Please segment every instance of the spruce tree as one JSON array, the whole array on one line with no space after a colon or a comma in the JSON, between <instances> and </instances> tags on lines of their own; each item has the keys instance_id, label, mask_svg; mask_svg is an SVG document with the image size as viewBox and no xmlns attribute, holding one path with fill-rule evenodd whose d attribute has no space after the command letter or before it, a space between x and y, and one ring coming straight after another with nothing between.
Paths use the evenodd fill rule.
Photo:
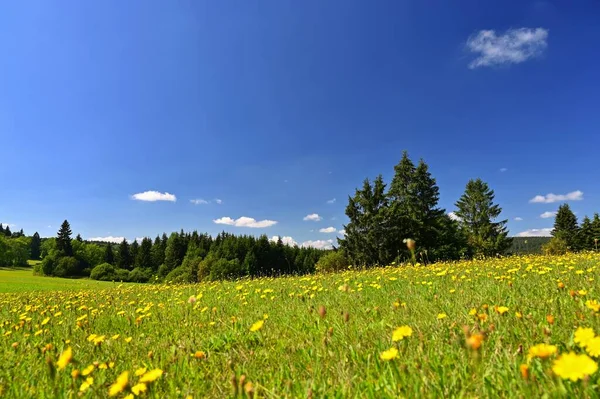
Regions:
<instances>
[{"instance_id":1,"label":"spruce tree","mask_svg":"<svg viewBox=\"0 0 600 399\"><path fill-rule=\"evenodd\" d=\"M38 260L40 259L41 251L41 239L38 233L36 231L32 237L30 244L30 258L33 260Z\"/></svg>"},{"instance_id":2,"label":"spruce tree","mask_svg":"<svg viewBox=\"0 0 600 399\"><path fill-rule=\"evenodd\" d=\"M139 244L137 240L135 240L131 243L130 248L130 255L132 264L132 268L135 267L135 261L138 255L139 249Z\"/></svg>"},{"instance_id":3,"label":"spruce tree","mask_svg":"<svg viewBox=\"0 0 600 399\"><path fill-rule=\"evenodd\" d=\"M158 267L164 263L164 258L165 248L163 247L161 237L157 236L153 243L152 250L152 264L151 266L154 271L158 270Z\"/></svg>"},{"instance_id":4,"label":"spruce tree","mask_svg":"<svg viewBox=\"0 0 600 399\"><path fill-rule=\"evenodd\" d=\"M577 250L580 248L579 241L579 229L577 219L575 215L571 210L569 204L564 204L559 207L555 218L554 227L552 232L552 236L564 240L568 248L572 250Z\"/></svg>"},{"instance_id":5,"label":"spruce tree","mask_svg":"<svg viewBox=\"0 0 600 399\"><path fill-rule=\"evenodd\" d=\"M80 234L77 234L76 239L75 237L76 241L80 242L84 241L83 240Z\"/></svg>"},{"instance_id":6,"label":"spruce tree","mask_svg":"<svg viewBox=\"0 0 600 399\"><path fill-rule=\"evenodd\" d=\"M0 235L4 236L4 228L1 222L0 224Z\"/></svg>"},{"instance_id":7,"label":"spruce tree","mask_svg":"<svg viewBox=\"0 0 600 399\"><path fill-rule=\"evenodd\" d=\"M153 262L152 257L152 239L145 237L142 241L138 252L135 261L135 267L152 269Z\"/></svg>"},{"instance_id":8,"label":"spruce tree","mask_svg":"<svg viewBox=\"0 0 600 399\"><path fill-rule=\"evenodd\" d=\"M116 261L118 267L124 269L130 269L133 263L131 257L130 250L130 246L125 238L119 245L118 250L118 255Z\"/></svg>"},{"instance_id":9,"label":"spruce tree","mask_svg":"<svg viewBox=\"0 0 600 399\"><path fill-rule=\"evenodd\" d=\"M12 235L12 233L9 226L7 225L4 230L4 235L7 237L11 237Z\"/></svg>"},{"instance_id":10,"label":"spruce tree","mask_svg":"<svg viewBox=\"0 0 600 399\"><path fill-rule=\"evenodd\" d=\"M494 204L494 191L490 189L488 185L480 179L476 179L468 182L464 193L455 205L457 208L456 214L460 219L459 223L467 238L469 245L476 256L493 256L504 253L510 246L512 241L508 236L506 226L507 220L495 221L500 215L501 211L500 205Z\"/></svg>"},{"instance_id":11,"label":"spruce tree","mask_svg":"<svg viewBox=\"0 0 600 399\"><path fill-rule=\"evenodd\" d=\"M110 264L114 266L115 265L113 248L111 243L108 243L105 248L103 259L104 262Z\"/></svg>"},{"instance_id":12,"label":"spruce tree","mask_svg":"<svg viewBox=\"0 0 600 399\"><path fill-rule=\"evenodd\" d=\"M585 216L581 223L581 227L579 231L578 243L579 243L581 249L587 250L591 250L595 248L594 241L594 234L592 222L589 217Z\"/></svg>"},{"instance_id":13,"label":"spruce tree","mask_svg":"<svg viewBox=\"0 0 600 399\"><path fill-rule=\"evenodd\" d=\"M66 220L64 220L57 234L56 245L57 249L62 252L66 256L72 256L73 254L72 246L71 241L71 235L72 233L69 222Z\"/></svg>"},{"instance_id":14,"label":"spruce tree","mask_svg":"<svg viewBox=\"0 0 600 399\"><path fill-rule=\"evenodd\" d=\"M182 264L183 259L185 255L186 247L185 249L183 239L177 232L173 232L167 241L167 245L165 251L165 257L164 264L167 272L169 272Z\"/></svg>"},{"instance_id":15,"label":"spruce tree","mask_svg":"<svg viewBox=\"0 0 600 399\"><path fill-rule=\"evenodd\" d=\"M596 212L592 220L592 231L593 237L594 249L597 250L600 245L600 215Z\"/></svg>"}]
</instances>

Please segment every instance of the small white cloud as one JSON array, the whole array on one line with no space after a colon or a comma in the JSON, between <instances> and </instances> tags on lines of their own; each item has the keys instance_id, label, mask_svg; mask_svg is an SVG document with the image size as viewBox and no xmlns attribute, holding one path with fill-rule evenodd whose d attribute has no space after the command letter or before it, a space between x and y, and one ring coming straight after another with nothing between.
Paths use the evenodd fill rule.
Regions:
<instances>
[{"instance_id":1,"label":"small white cloud","mask_svg":"<svg viewBox=\"0 0 600 399\"><path fill-rule=\"evenodd\" d=\"M551 203L565 201L576 201L583 200L583 192L579 190L562 195L561 194L557 195L552 193L545 195L537 195L528 202L532 203Z\"/></svg>"},{"instance_id":2,"label":"small white cloud","mask_svg":"<svg viewBox=\"0 0 600 399\"><path fill-rule=\"evenodd\" d=\"M497 35L494 30L482 30L468 38L466 47L469 51L479 55L469 65L470 69L487 66L494 66L516 64L521 63L527 60L541 55L547 46L548 30L543 28L520 28L518 29L510 29L501 35Z\"/></svg>"},{"instance_id":3,"label":"small white cloud","mask_svg":"<svg viewBox=\"0 0 600 399\"><path fill-rule=\"evenodd\" d=\"M540 215L540 218L551 218L555 216L557 212L547 211Z\"/></svg>"},{"instance_id":4,"label":"small white cloud","mask_svg":"<svg viewBox=\"0 0 600 399\"><path fill-rule=\"evenodd\" d=\"M214 201L219 205L220 205L224 202L220 199L216 198Z\"/></svg>"},{"instance_id":5,"label":"small white cloud","mask_svg":"<svg viewBox=\"0 0 600 399\"><path fill-rule=\"evenodd\" d=\"M544 228L540 229L532 229L521 232L516 235L518 237L547 237L551 236L552 228Z\"/></svg>"},{"instance_id":6,"label":"small white cloud","mask_svg":"<svg viewBox=\"0 0 600 399\"><path fill-rule=\"evenodd\" d=\"M500 168L500 172L505 172L509 169L506 168Z\"/></svg>"},{"instance_id":7,"label":"small white cloud","mask_svg":"<svg viewBox=\"0 0 600 399\"><path fill-rule=\"evenodd\" d=\"M52 226L50 225L48 225L47 228L52 228Z\"/></svg>"},{"instance_id":8,"label":"small white cloud","mask_svg":"<svg viewBox=\"0 0 600 399\"><path fill-rule=\"evenodd\" d=\"M345 236L346 232L343 228L342 230L339 230L338 233L340 236Z\"/></svg>"},{"instance_id":9,"label":"small white cloud","mask_svg":"<svg viewBox=\"0 0 600 399\"><path fill-rule=\"evenodd\" d=\"M195 205L200 205L209 204L209 201L207 201L203 199L193 199L189 201Z\"/></svg>"},{"instance_id":10,"label":"small white cloud","mask_svg":"<svg viewBox=\"0 0 600 399\"><path fill-rule=\"evenodd\" d=\"M322 219L322 217L315 213L307 215L302 219L305 221L321 221Z\"/></svg>"},{"instance_id":11,"label":"small white cloud","mask_svg":"<svg viewBox=\"0 0 600 399\"><path fill-rule=\"evenodd\" d=\"M7 227L12 228L16 226L16 224L8 223L2 222L4 223L0 223L4 228Z\"/></svg>"},{"instance_id":12,"label":"small white cloud","mask_svg":"<svg viewBox=\"0 0 600 399\"><path fill-rule=\"evenodd\" d=\"M132 195L132 199L141 201L152 202L161 201L165 201L176 202L176 196L167 192L163 193L156 191L148 191L139 193Z\"/></svg>"},{"instance_id":13,"label":"small white cloud","mask_svg":"<svg viewBox=\"0 0 600 399\"><path fill-rule=\"evenodd\" d=\"M449 212L448 215L449 218L455 221L461 221L462 219L458 216L457 216L455 212Z\"/></svg>"},{"instance_id":14,"label":"small white cloud","mask_svg":"<svg viewBox=\"0 0 600 399\"><path fill-rule=\"evenodd\" d=\"M301 247L310 247L320 249L332 249L333 240L329 239L330 240L312 240L306 241L301 244Z\"/></svg>"},{"instance_id":15,"label":"small white cloud","mask_svg":"<svg viewBox=\"0 0 600 399\"><path fill-rule=\"evenodd\" d=\"M297 242L290 236L282 236L281 239L284 245L293 246L297 245ZM275 242L277 242L279 238L279 236L272 236L270 240L270 241Z\"/></svg>"},{"instance_id":16,"label":"small white cloud","mask_svg":"<svg viewBox=\"0 0 600 399\"><path fill-rule=\"evenodd\" d=\"M258 221L253 218L243 216L235 220L229 217L224 217L217 219L213 220L214 223L219 224L229 225L237 227L262 228L270 227L278 223L277 221L267 220Z\"/></svg>"},{"instance_id":17,"label":"small white cloud","mask_svg":"<svg viewBox=\"0 0 600 399\"><path fill-rule=\"evenodd\" d=\"M141 244L141 242L142 242L144 238L148 238L146 237L136 237L134 241L136 241Z\"/></svg>"},{"instance_id":18,"label":"small white cloud","mask_svg":"<svg viewBox=\"0 0 600 399\"><path fill-rule=\"evenodd\" d=\"M86 239L89 241L96 241L105 242L116 243L120 243L126 238L124 237L120 237L108 236L106 237L91 237Z\"/></svg>"},{"instance_id":19,"label":"small white cloud","mask_svg":"<svg viewBox=\"0 0 600 399\"><path fill-rule=\"evenodd\" d=\"M517 221L521 221L524 219L520 217L515 217L514 220Z\"/></svg>"},{"instance_id":20,"label":"small white cloud","mask_svg":"<svg viewBox=\"0 0 600 399\"><path fill-rule=\"evenodd\" d=\"M332 227L328 227L326 228L321 228L319 231L319 232L324 233L335 233L337 231L336 228Z\"/></svg>"},{"instance_id":21,"label":"small white cloud","mask_svg":"<svg viewBox=\"0 0 600 399\"><path fill-rule=\"evenodd\" d=\"M334 204L336 202L336 198L333 198L329 200L328 199L327 204Z\"/></svg>"}]
</instances>

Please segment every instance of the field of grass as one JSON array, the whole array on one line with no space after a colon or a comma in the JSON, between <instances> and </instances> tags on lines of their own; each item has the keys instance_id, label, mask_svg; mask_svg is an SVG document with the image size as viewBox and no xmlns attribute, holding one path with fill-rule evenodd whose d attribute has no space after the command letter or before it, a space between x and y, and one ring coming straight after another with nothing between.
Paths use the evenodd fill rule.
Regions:
<instances>
[{"instance_id":1,"label":"field of grass","mask_svg":"<svg viewBox=\"0 0 600 399\"><path fill-rule=\"evenodd\" d=\"M402 397L597 397L600 380L595 357L600 355L600 338L593 338L593 332L600 333L598 271L600 256L594 253L555 257L513 257L508 259L439 264L427 267L385 268L325 275L178 286L160 285L124 285L98 290L26 292L0 294L0 390L5 397L145 397L152 398L257 397L280 398L366 397L373 398Z\"/></svg>"},{"instance_id":2,"label":"field of grass","mask_svg":"<svg viewBox=\"0 0 600 399\"><path fill-rule=\"evenodd\" d=\"M71 290L96 289L114 287L119 285L111 282L103 282L86 279L72 279L54 278L38 276L34 276L32 268L6 268L0 267L0 293L17 292Z\"/></svg>"}]
</instances>

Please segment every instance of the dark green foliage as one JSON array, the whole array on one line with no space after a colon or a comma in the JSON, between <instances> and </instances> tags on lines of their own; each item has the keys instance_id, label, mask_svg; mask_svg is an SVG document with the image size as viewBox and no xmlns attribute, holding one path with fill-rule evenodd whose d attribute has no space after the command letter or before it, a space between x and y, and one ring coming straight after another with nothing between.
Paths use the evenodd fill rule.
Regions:
<instances>
[{"instance_id":1,"label":"dark green foliage","mask_svg":"<svg viewBox=\"0 0 600 399\"><path fill-rule=\"evenodd\" d=\"M76 238L75 239L76 241L80 242L84 241L83 240L80 234L77 234Z\"/></svg>"},{"instance_id":2,"label":"dark green foliage","mask_svg":"<svg viewBox=\"0 0 600 399\"><path fill-rule=\"evenodd\" d=\"M577 241L579 245L580 249L584 249L589 250L594 249L594 234L592 222L589 217L585 216L582 221L581 226L578 232L578 236Z\"/></svg>"},{"instance_id":3,"label":"dark green foliage","mask_svg":"<svg viewBox=\"0 0 600 399\"><path fill-rule=\"evenodd\" d=\"M78 275L79 273L79 261L74 257L68 256L64 256L57 259L56 266L55 266L53 275L59 277L64 277Z\"/></svg>"},{"instance_id":4,"label":"dark green foliage","mask_svg":"<svg viewBox=\"0 0 600 399\"><path fill-rule=\"evenodd\" d=\"M11 237L12 235L11 231L9 226L7 225L4 230L4 235L7 237Z\"/></svg>"},{"instance_id":5,"label":"dark green foliage","mask_svg":"<svg viewBox=\"0 0 600 399\"><path fill-rule=\"evenodd\" d=\"M11 238L3 236L0 236L0 266L23 266L27 265L27 260L29 256L30 239L26 237Z\"/></svg>"},{"instance_id":6,"label":"dark green foliage","mask_svg":"<svg viewBox=\"0 0 600 399\"><path fill-rule=\"evenodd\" d=\"M117 254L116 265L119 268L128 270L132 268L133 262L130 251L130 246L125 238L119 245Z\"/></svg>"},{"instance_id":7,"label":"dark green foliage","mask_svg":"<svg viewBox=\"0 0 600 399\"><path fill-rule=\"evenodd\" d=\"M184 237L179 234L174 232L170 236L167 242L165 253L165 257L164 264L166 268L169 272L179 266L182 262L187 250Z\"/></svg>"},{"instance_id":8,"label":"dark green foliage","mask_svg":"<svg viewBox=\"0 0 600 399\"><path fill-rule=\"evenodd\" d=\"M57 261L58 256L56 251L52 251L52 252L44 257L41 264L42 266L42 271L44 275L49 276L53 276Z\"/></svg>"},{"instance_id":9,"label":"dark green foliage","mask_svg":"<svg viewBox=\"0 0 600 399\"><path fill-rule=\"evenodd\" d=\"M69 222L66 219L62 224L58 232L56 240L56 245L58 250L62 252L66 256L72 256L73 254L71 239L71 235L72 233Z\"/></svg>"},{"instance_id":10,"label":"dark green foliage","mask_svg":"<svg viewBox=\"0 0 600 399\"><path fill-rule=\"evenodd\" d=\"M160 265L164 264L166 245L167 240L162 240L158 235L153 243L152 250L152 270L157 271Z\"/></svg>"},{"instance_id":11,"label":"dark green foliage","mask_svg":"<svg viewBox=\"0 0 600 399\"><path fill-rule=\"evenodd\" d=\"M103 258L103 262L113 265L114 265L115 262L114 258L114 254L111 243L107 243L109 244L105 246Z\"/></svg>"},{"instance_id":12,"label":"dark green foliage","mask_svg":"<svg viewBox=\"0 0 600 399\"><path fill-rule=\"evenodd\" d=\"M495 221L500 215L501 211L500 205L494 204L494 191L490 189L488 185L480 179L471 180L466 184L465 192L455 204L457 208L456 215L460 218L459 225L464 231L469 244L475 256L495 256L503 253L511 246L511 240L506 229L507 220Z\"/></svg>"},{"instance_id":13,"label":"dark green foliage","mask_svg":"<svg viewBox=\"0 0 600 399\"><path fill-rule=\"evenodd\" d=\"M135 267L135 262L139 252L139 248L140 246L136 239L131 243L130 248L131 270Z\"/></svg>"},{"instance_id":14,"label":"dark green foliage","mask_svg":"<svg viewBox=\"0 0 600 399\"><path fill-rule=\"evenodd\" d=\"M116 280L116 268L112 265L107 263L103 263L93 268L89 277L94 280L108 281L112 281Z\"/></svg>"},{"instance_id":15,"label":"dark green foliage","mask_svg":"<svg viewBox=\"0 0 600 399\"><path fill-rule=\"evenodd\" d=\"M568 204L564 204L559 207L555 218L554 227L551 236L563 239L569 249L574 251L580 249L581 246L579 240L579 229L577 219L575 215L571 210Z\"/></svg>"},{"instance_id":16,"label":"dark green foliage","mask_svg":"<svg viewBox=\"0 0 600 399\"><path fill-rule=\"evenodd\" d=\"M147 238L143 238L135 259L134 264L135 268L147 268L151 270L153 265L152 252L152 243L151 239Z\"/></svg>"},{"instance_id":17,"label":"dark green foliage","mask_svg":"<svg viewBox=\"0 0 600 399\"><path fill-rule=\"evenodd\" d=\"M551 237L513 237L511 246L507 252L511 254L519 255L530 254L539 254L543 253L542 247L550 241Z\"/></svg>"},{"instance_id":18,"label":"dark green foliage","mask_svg":"<svg viewBox=\"0 0 600 399\"><path fill-rule=\"evenodd\" d=\"M41 253L41 240L39 235L36 231L32 237L30 244L30 257L32 260L36 260L40 259Z\"/></svg>"},{"instance_id":19,"label":"dark green foliage","mask_svg":"<svg viewBox=\"0 0 600 399\"><path fill-rule=\"evenodd\" d=\"M129 282L144 283L149 282L152 276L152 270L148 268L143 268L135 267L129 274Z\"/></svg>"},{"instance_id":20,"label":"dark green foliage","mask_svg":"<svg viewBox=\"0 0 600 399\"><path fill-rule=\"evenodd\" d=\"M566 240L559 236L555 236L550 239L550 241L543 245L542 248L543 253L550 255L561 255L567 253L569 249Z\"/></svg>"}]
</instances>

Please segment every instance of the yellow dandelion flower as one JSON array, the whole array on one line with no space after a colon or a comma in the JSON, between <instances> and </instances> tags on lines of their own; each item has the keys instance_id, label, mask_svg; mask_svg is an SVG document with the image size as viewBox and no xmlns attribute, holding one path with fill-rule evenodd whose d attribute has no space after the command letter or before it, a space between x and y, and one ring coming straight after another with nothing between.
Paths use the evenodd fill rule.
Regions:
<instances>
[{"instance_id":1,"label":"yellow dandelion flower","mask_svg":"<svg viewBox=\"0 0 600 399\"><path fill-rule=\"evenodd\" d=\"M437 316L438 321L439 320L443 319L447 317L447 314L443 313L439 313Z\"/></svg>"},{"instance_id":2,"label":"yellow dandelion flower","mask_svg":"<svg viewBox=\"0 0 600 399\"><path fill-rule=\"evenodd\" d=\"M92 385L94 380L93 377L88 377L81 385L79 389L80 392L84 392L88 390L88 388Z\"/></svg>"},{"instance_id":3,"label":"yellow dandelion flower","mask_svg":"<svg viewBox=\"0 0 600 399\"><path fill-rule=\"evenodd\" d=\"M191 356L197 359L202 359L206 358L206 356L205 352L201 351L197 351Z\"/></svg>"},{"instance_id":4,"label":"yellow dandelion flower","mask_svg":"<svg viewBox=\"0 0 600 399\"><path fill-rule=\"evenodd\" d=\"M160 369L155 369L150 371L145 374L140 378L139 382L142 383L152 382L159 378L160 378L163 373L164 372Z\"/></svg>"},{"instance_id":5,"label":"yellow dandelion flower","mask_svg":"<svg viewBox=\"0 0 600 399\"><path fill-rule=\"evenodd\" d=\"M144 366L143 368L139 368L139 369L135 371L135 376L140 376L146 373L147 370Z\"/></svg>"},{"instance_id":6,"label":"yellow dandelion flower","mask_svg":"<svg viewBox=\"0 0 600 399\"><path fill-rule=\"evenodd\" d=\"M127 337L126 339L125 337L125 342L130 343L132 341L132 337Z\"/></svg>"},{"instance_id":7,"label":"yellow dandelion flower","mask_svg":"<svg viewBox=\"0 0 600 399\"><path fill-rule=\"evenodd\" d=\"M593 357L599 357L600 355L600 337L595 337L588 340L585 348L588 354Z\"/></svg>"},{"instance_id":8,"label":"yellow dandelion flower","mask_svg":"<svg viewBox=\"0 0 600 399\"><path fill-rule=\"evenodd\" d=\"M555 345L551 345L542 343L534 346L529 349L528 354L528 359L532 359L532 358L536 357L544 359L551 356L557 352L557 348Z\"/></svg>"},{"instance_id":9,"label":"yellow dandelion flower","mask_svg":"<svg viewBox=\"0 0 600 399\"><path fill-rule=\"evenodd\" d=\"M585 302L586 307L587 307L595 312L599 312L600 310L600 303L599 303L595 300L589 300Z\"/></svg>"},{"instance_id":10,"label":"yellow dandelion flower","mask_svg":"<svg viewBox=\"0 0 600 399\"><path fill-rule=\"evenodd\" d=\"M508 312L509 308L505 306L498 306L500 307L496 307L495 310L498 314L502 315Z\"/></svg>"},{"instance_id":11,"label":"yellow dandelion flower","mask_svg":"<svg viewBox=\"0 0 600 399\"><path fill-rule=\"evenodd\" d=\"M469 312L470 317L471 316L475 316L477 313L477 312L476 308L472 308Z\"/></svg>"},{"instance_id":12,"label":"yellow dandelion flower","mask_svg":"<svg viewBox=\"0 0 600 399\"><path fill-rule=\"evenodd\" d=\"M250 331L252 332L255 332L259 330L263 327L264 323L264 320L260 320L256 322L250 327Z\"/></svg>"},{"instance_id":13,"label":"yellow dandelion flower","mask_svg":"<svg viewBox=\"0 0 600 399\"><path fill-rule=\"evenodd\" d=\"M65 369L67 365L71 362L72 358L72 351L71 347L69 347L60 355L59 359L56 364L59 370Z\"/></svg>"},{"instance_id":14,"label":"yellow dandelion flower","mask_svg":"<svg viewBox=\"0 0 600 399\"><path fill-rule=\"evenodd\" d=\"M580 327L575 331L574 342L584 349L588 341L595 337L595 334L592 328L584 328Z\"/></svg>"},{"instance_id":15,"label":"yellow dandelion flower","mask_svg":"<svg viewBox=\"0 0 600 399\"><path fill-rule=\"evenodd\" d=\"M392 340L395 342L402 340L406 337L412 336L413 331L411 327L405 325L400 327L396 328L393 333Z\"/></svg>"},{"instance_id":16,"label":"yellow dandelion flower","mask_svg":"<svg viewBox=\"0 0 600 399\"><path fill-rule=\"evenodd\" d=\"M115 383L113 383L110 387L109 392L109 396L115 396L122 392L127 386L128 385L129 371L125 371L119 375Z\"/></svg>"},{"instance_id":17,"label":"yellow dandelion flower","mask_svg":"<svg viewBox=\"0 0 600 399\"><path fill-rule=\"evenodd\" d=\"M44 319L41 323L42 326L47 324L50 320L50 317L48 317Z\"/></svg>"},{"instance_id":18,"label":"yellow dandelion flower","mask_svg":"<svg viewBox=\"0 0 600 399\"><path fill-rule=\"evenodd\" d=\"M555 360L552 369L555 374L564 379L568 379L574 382L593 374L597 371L598 367L597 363L593 361L590 357L584 354L580 355L576 354L572 351L567 354L562 354L559 358Z\"/></svg>"},{"instance_id":19,"label":"yellow dandelion flower","mask_svg":"<svg viewBox=\"0 0 600 399\"><path fill-rule=\"evenodd\" d=\"M389 361L394 359L398 357L398 350L394 347L391 348L385 351L380 354L380 358L385 361Z\"/></svg>"},{"instance_id":20,"label":"yellow dandelion flower","mask_svg":"<svg viewBox=\"0 0 600 399\"><path fill-rule=\"evenodd\" d=\"M90 365L83 370L82 370L81 374L84 376L86 376L93 372L95 368L94 364Z\"/></svg>"},{"instance_id":21,"label":"yellow dandelion flower","mask_svg":"<svg viewBox=\"0 0 600 399\"><path fill-rule=\"evenodd\" d=\"M147 387L145 383L139 383L137 384L131 388L131 390L134 395L138 396L142 393L147 391Z\"/></svg>"},{"instance_id":22,"label":"yellow dandelion flower","mask_svg":"<svg viewBox=\"0 0 600 399\"><path fill-rule=\"evenodd\" d=\"M516 313L515 311L515 317L519 319L521 319L523 317L522 313L517 311Z\"/></svg>"}]
</instances>

